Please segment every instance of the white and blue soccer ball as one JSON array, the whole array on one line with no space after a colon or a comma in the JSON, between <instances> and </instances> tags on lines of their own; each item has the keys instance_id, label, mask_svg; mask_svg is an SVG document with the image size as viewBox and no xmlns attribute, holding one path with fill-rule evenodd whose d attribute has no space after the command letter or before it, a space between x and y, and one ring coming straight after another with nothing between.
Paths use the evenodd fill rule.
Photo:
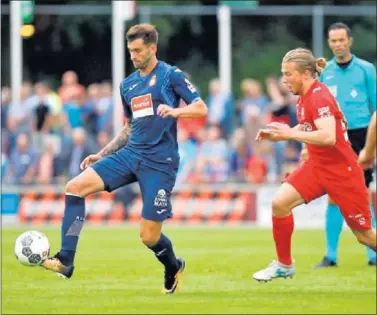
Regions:
<instances>
[{"instance_id":1,"label":"white and blue soccer ball","mask_svg":"<svg viewBox=\"0 0 377 315\"><path fill-rule=\"evenodd\" d=\"M48 258L50 250L50 245L47 236L40 232L36 231L26 231L19 236L16 240L15 245L15 255L19 262L24 265L29 266L37 266L41 264L44 260Z\"/></svg>"}]
</instances>

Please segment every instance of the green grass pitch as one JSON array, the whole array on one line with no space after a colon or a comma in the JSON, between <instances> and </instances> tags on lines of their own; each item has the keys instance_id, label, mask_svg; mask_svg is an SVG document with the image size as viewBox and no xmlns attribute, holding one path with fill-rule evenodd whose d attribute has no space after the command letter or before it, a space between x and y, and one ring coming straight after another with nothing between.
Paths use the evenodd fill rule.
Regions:
<instances>
[{"instance_id":1,"label":"green grass pitch","mask_svg":"<svg viewBox=\"0 0 377 315\"><path fill-rule=\"evenodd\" d=\"M376 314L376 268L367 266L366 251L354 238L349 230L344 231L341 238L338 268L317 270L312 266L321 259L324 253L324 230L296 230L293 239L293 251L298 275L292 279L278 279L269 283L258 283L252 279L252 273L266 266L275 257L271 231L252 228L166 227L164 231L172 239L177 255L185 257L187 264L181 291L170 296L160 294L163 278L163 269L152 253L140 243L138 228L129 226L112 228L86 226L81 237L77 256L75 273L70 280L65 280L39 267L25 267L18 263L14 256L14 242L17 236L29 228L17 229L3 228L2 233L2 314L161 314L165 313L182 314L232 314L352 314ZM48 235L54 255L60 243L60 232L58 228L32 227Z\"/></svg>"}]
</instances>

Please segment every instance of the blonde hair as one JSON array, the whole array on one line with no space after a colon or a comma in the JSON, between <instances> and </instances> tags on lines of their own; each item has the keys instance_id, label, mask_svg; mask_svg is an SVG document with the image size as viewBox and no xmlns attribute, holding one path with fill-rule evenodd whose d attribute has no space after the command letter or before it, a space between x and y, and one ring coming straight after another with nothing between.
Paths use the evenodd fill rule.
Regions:
<instances>
[{"instance_id":1,"label":"blonde hair","mask_svg":"<svg viewBox=\"0 0 377 315\"><path fill-rule=\"evenodd\" d=\"M315 74L320 75L325 67L327 63L325 58L321 57L316 59L310 50L302 48L298 48L288 52L283 59L283 63L292 62L296 64L299 71L303 72L307 70L312 72L314 76Z\"/></svg>"}]
</instances>

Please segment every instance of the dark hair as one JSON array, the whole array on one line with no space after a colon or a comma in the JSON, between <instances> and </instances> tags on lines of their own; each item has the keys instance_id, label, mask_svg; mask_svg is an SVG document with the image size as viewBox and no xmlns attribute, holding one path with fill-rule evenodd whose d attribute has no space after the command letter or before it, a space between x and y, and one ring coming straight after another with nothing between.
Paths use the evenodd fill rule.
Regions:
<instances>
[{"instance_id":1,"label":"dark hair","mask_svg":"<svg viewBox=\"0 0 377 315\"><path fill-rule=\"evenodd\" d=\"M349 38L352 37L352 32L349 26L341 22L335 22L337 23L333 23L328 29L328 33L333 30L335 30L344 29L347 33L347 35Z\"/></svg>"},{"instance_id":2,"label":"dark hair","mask_svg":"<svg viewBox=\"0 0 377 315\"><path fill-rule=\"evenodd\" d=\"M137 24L139 25L135 25L129 29L126 35L126 37L127 41L131 42L137 39L141 38L143 39L145 44L157 44L158 42L158 33L154 25L148 24Z\"/></svg>"}]
</instances>

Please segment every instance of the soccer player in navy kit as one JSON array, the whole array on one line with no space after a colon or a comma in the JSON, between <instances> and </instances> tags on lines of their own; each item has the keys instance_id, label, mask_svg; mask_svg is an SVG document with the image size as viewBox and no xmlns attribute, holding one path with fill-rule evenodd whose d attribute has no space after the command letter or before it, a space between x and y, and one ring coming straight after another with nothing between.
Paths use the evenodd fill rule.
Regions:
<instances>
[{"instance_id":1,"label":"soccer player in navy kit","mask_svg":"<svg viewBox=\"0 0 377 315\"><path fill-rule=\"evenodd\" d=\"M62 239L61 250L53 257L46 260L42 265L46 269L53 271L66 278L71 278L74 268L74 261L78 240L85 218L85 197L93 193L105 190L112 191L124 185L138 181L140 186L143 201L142 216L140 227L140 235L143 243L154 252L156 257L165 266L165 275L163 293L172 294L179 288L181 275L185 267L185 261L175 256L171 242L167 236L161 232L163 221L172 216L171 195L175 183L179 160L177 137L177 117L202 117L207 115L207 107L196 90L179 69L157 60L156 54L157 50L158 34L154 26L147 24L138 24L129 29L126 36L128 48L134 66L137 70L125 79L120 86L120 91L126 118L126 122L122 131L98 153L87 157L81 165L83 172L68 183L65 190L65 209L62 226ZM189 106L178 108L181 97Z\"/></svg>"}]
</instances>

